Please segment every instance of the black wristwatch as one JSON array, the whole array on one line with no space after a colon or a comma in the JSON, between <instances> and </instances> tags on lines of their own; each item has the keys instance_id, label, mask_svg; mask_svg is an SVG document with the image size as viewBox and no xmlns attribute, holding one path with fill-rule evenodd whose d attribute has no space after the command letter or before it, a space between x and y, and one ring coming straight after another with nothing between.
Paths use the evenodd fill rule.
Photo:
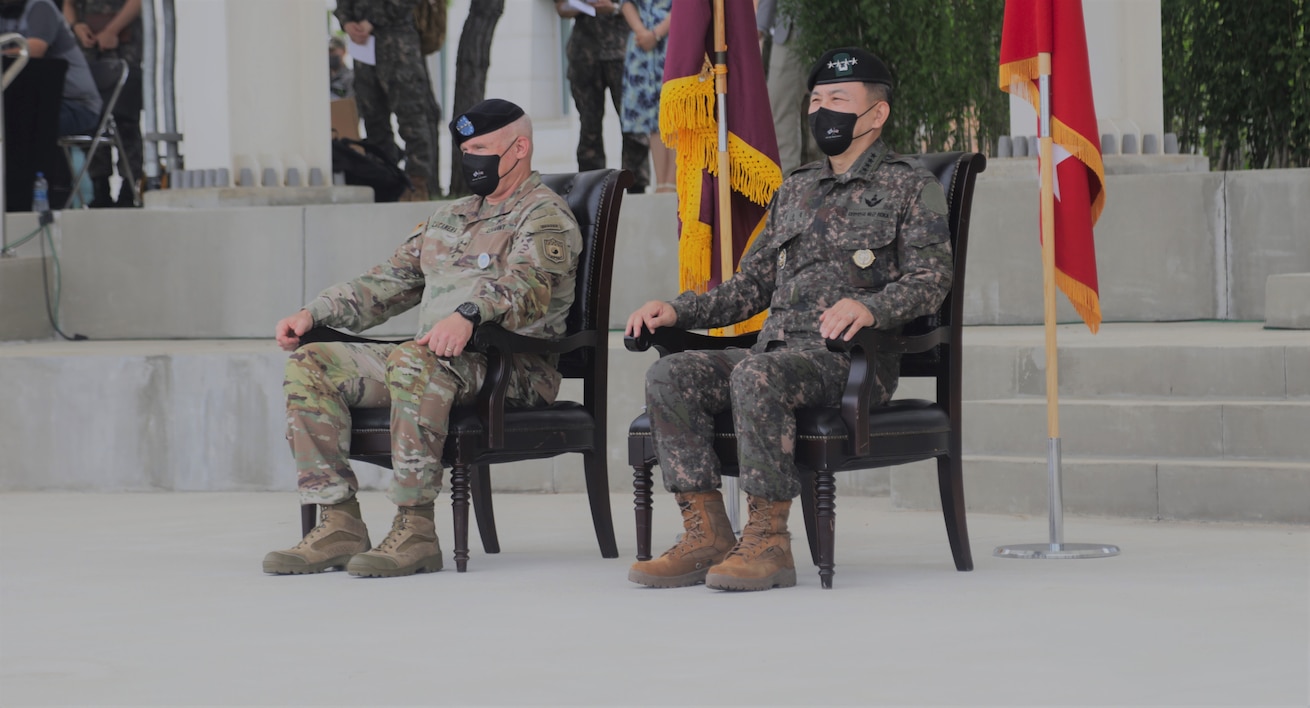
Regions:
<instances>
[{"instance_id":1,"label":"black wristwatch","mask_svg":"<svg viewBox=\"0 0 1310 708\"><path fill-rule=\"evenodd\" d=\"M479 308L474 302L464 302L456 308L456 312L471 322L475 327L479 325L482 320Z\"/></svg>"}]
</instances>

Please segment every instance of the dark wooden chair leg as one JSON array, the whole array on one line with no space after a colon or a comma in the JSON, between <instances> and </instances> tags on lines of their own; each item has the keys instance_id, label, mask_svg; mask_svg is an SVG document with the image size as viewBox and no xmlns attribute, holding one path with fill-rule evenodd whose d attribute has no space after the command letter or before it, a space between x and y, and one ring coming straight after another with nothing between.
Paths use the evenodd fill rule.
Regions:
<instances>
[{"instance_id":1,"label":"dark wooden chair leg","mask_svg":"<svg viewBox=\"0 0 1310 708\"><path fill-rule=\"evenodd\" d=\"M469 473L467 468L463 466L452 467L451 482L452 512L455 538L454 551L457 572L465 572L469 558L468 537L469 489Z\"/></svg>"},{"instance_id":2,"label":"dark wooden chair leg","mask_svg":"<svg viewBox=\"0 0 1310 708\"><path fill-rule=\"evenodd\" d=\"M652 520L652 474L650 465L634 466L634 505L636 526L637 561L651 560Z\"/></svg>"},{"instance_id":3,"label":"dark wooden chair leg","mask_svg":"<svg viewBox=\"0 0 1310 708\"><path fill-rule=\"evenodd\" d=\"M817 527L819 538L819 571L822 588L831 590L834 573L835 517L835 478L831 471L820 470L816 474L815 486Z\"/></svg>"},{"instance_id":4,"label":"dark wooden chair leg","mask_svg":"<svg viewBox=\"0 0 1310 708\"><path fill-rule=\"evenodd\" d=\"M585 478L593 524L600 551L603 558L617 558L619 554L615 538L609 494L607 459L607 452L603 445L598 449L583 453Z\"/></svg>"},{"instance_id":5,"label":"dark wooden chair leg","mask_svg":"<svg viewBox=\"0 0 1310 708\"><path fill-rule=\"evenodd\" d=\"M817 524L815 516L816 511L815 488L815 475L801 469L801 501L806 532L812 562L815 566L819 566L819 552Z\"/></svg>"},{"instance_id":6,"label":"dark wooden chair leg","mask_svg":"<svg viewBox=\"0 0 1310 708\"><path fill-rule=\"evenodd\" d=\"M314 504L302 504L300 510L302 533L302 537L306 535L316 526L318 505Z\"/></svg>"},{"instance_id":7,"label":"dark wooden chair leg","mask_svg":"<svg viewBox=\"0 0 1310 708\"><path fill-rule=\"evenodd\" d=\"M967 530L962 475L962 461L959 455L951 455L937 458L941 502L949 543L957 570L962 571L972 571L973 563Z\"/></svg>"},{"instance_id":8,"label":"dark wooden chair leg","mask_svg":"<svg viewBox=\"0 0 1310 708\"><path fill-rule=\"evenodd\" d=\"M471 467L471 494L474 514L485 553L492 554L500 553L500 549L495 521L491 487L489 465L480 465Z\"/></svg>"}]
</instances>

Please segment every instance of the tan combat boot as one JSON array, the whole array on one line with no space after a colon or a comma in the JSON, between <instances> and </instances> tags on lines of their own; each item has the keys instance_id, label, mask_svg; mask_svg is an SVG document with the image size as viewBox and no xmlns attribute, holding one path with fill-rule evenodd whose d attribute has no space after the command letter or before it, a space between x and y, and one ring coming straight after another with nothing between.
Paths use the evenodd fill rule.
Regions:
<instances>
[{"instance_id":1,"label":"tan combat boot","mask_svg":"<svg viewBox=\"0 0 1310 708\"><path fill-rule=\"evenodd\" d=\"M664 588L692 586L703 582L710 566L720 562L736 541L719 490L707 492L674 493L681 511L686 532L676 544L657 559L637 562L631 568L628 576L630 581L651 587Z\"/></svg>"},{"instance_id":2,"label":"tan combat boot","mask_svg":"<svg viewBox=\"0 0 1310 708\"><path fill-rule=\"evenodd\" d=\"M390 533L375 549L355 555L346 566L350 575L366 577L399 577L425 571L433 572L441 570L443 566L442 554L434 523L434 505L430 503L417 507L399 507Z\"/></svg>"},{"instance_id":3,"label":"tan combat boot","mask_svg":"<svg viewBox=\"0 0 1310 708\"><path fill-rule=\"evenodd\" d=\"M411 183L411 187L401 194L397 199L398 202L417 202L429 200L429 194L426 179L422 177L414 175L409 175L409 179Z\"/></svg>"},{"instance_id":4,"label":"tan combat boot","mask_svg":"<svg viewBox=\"0 0 1310 708\"><path fill-rule=\"evenodd\" d=\"M748 496L749 520L743 529L741 539L725 558L710 571L705 580L707 587L723 590L766 590L776 587L793 587L797 582L787 523L791 501L774 501L762 497Z\"/></svg>"},{"instance_id":5,"label":"tan combat boot","mask_svg":"<svg viewBox=\"0 0 1310 708\"><path fill-rule=\"evenodd\" d=\"M371 545L364 522L360 519L360 509L357 499L353 498L337 504L321 506L321 520L319 525L306 534L299 544L289 550L269 552L263 560L263 572L276 574L308 574L346 566L352 556L368 550Z\"/></svg>"}]
</instances>

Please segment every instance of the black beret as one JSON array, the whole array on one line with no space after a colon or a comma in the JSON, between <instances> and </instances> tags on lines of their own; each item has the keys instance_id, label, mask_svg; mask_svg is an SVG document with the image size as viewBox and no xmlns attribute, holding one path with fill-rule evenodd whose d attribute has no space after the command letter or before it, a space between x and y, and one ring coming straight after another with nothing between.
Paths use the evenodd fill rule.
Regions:
<instances>
[{"instance_id":1,"label":"black beret","mask_svg":"<svg viewBox=\"0 0 1310 708\"><path fill-rule=\"evenodd\" d=\"M526 114L521 107L509 101L494 98L482 101L454 119L449 125L454 143L456 147L471 138L487 134L506 126Z\"/></svg>"},{"instance_id":2,"label":"black beret","mask_svg":"<svg viewBox=\"0 0 1310 708\"><path fill-rule=\"evenodd\" d=\"M890 88L893 86L892 75L885 63L874 55L862 49L854 47L831 49L823 54L813 66L809 74L807 88L811 91L817 84L825 84L857 81L883 84Z\"/></svg>"}]
</instances>

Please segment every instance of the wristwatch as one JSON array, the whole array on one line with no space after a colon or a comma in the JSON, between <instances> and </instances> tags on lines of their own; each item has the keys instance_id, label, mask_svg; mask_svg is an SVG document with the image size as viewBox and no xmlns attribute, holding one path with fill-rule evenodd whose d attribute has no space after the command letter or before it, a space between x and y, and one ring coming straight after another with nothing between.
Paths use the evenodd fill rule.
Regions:
<instances>
[{"instance_id":1,"label":"wristwatch","mask_svg":"<svg viewBox=\"0 0 1310 708\"><path fill-rule=\"evenodd\" d=\"M479 325L482 320L479 308L474 302L464 302L456 308L456 312L472 323L475 327Z\"/></svg>"}]
</instances>

